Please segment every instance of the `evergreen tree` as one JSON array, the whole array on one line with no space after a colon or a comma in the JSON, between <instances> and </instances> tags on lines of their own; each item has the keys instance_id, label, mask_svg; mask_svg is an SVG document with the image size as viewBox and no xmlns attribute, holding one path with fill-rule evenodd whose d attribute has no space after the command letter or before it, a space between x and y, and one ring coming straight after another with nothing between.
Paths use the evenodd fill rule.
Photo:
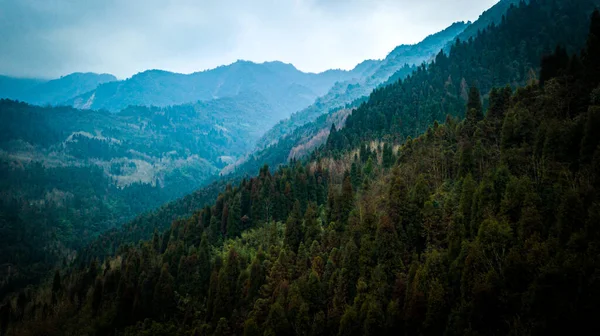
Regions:
<instances>
[{"instance_id":1,"label":"evergreen tree","mask_svg":"<svg viewBox=\"0 0 600 336\"><path fill-rule=\"evenodd\" d=\"M234 237L239 236L242 230L241 199L241 193L237 193L235 197L233 198L231 206L228 208L227 233L227 237Z\"/></svg>"},{"instance_id":2,"label":"evergreen tree","mask_svg":"<svg viewBox=\"0 0 600 336\"><path fill-rule=\"evenodd\" d=\"M286 222L285 235L284 241L287 247L292 251L296 252L300 243L304 237L304 231L302 225L302 215L300 209L300 202L296 201L292 210Z\"/></svg>"},{"instance_id":3,"label":"evergreen tree","mask_svg":"<svg viewBox=\"0 0 600 336\"><path fill-rule=\"evenodd\" d=\"M174 298L174 280L173 276L169 273L167 264L164 264L161 270L160 276L154 290L153 299L154 310L161 319L165 319L173 313L176 307L176 304Z\"/></svg>"},{"instance_id":4,"label":"evergreen tree","mask_svg":"<svg viewBox=\"0 0 600 336\"><path fill-rule=\"evenodd\" d=\"M316 205L311 202L308 206L304 215L304 227L305 233L304 242L311 244L313 240L320 238L322 230L320 225L318 221L318 217Z\"/></svg>"}]
</instances>

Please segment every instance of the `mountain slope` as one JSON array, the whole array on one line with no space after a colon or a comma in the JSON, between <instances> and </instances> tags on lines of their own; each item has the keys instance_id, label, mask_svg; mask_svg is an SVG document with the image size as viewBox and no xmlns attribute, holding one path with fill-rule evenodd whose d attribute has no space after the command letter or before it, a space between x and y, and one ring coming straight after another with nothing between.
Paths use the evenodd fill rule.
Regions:
<instances>
[{"instance_id":1,"label":"mountain slope","mask_svg":"<svg viewBox=\"0 0 600 336\"><path fill-rule=\"evenodd\" d=\"M432 117L428 120L422 120L424 113L413 111L407 112L403 115L414 115L413 119L420 119L422 124L417 127L404 123L405 128L413 131L412 135L418 134L424 130L423 125L427 126L435 120L444 120L447 114L456 115L462 112L462 105L466 100L465 89L469 82L462 80L468 70L471 78L477 78L483 85L483 93L491 87L490 80L494 80L493 85L524 84L528 74L527 64L523 64L520 72L510 68L494 70L496 78L489 78L489 70L481 69L468 69L469 65L465 63L466 55L449 55L450 60L461 59L463 63L461 69L447 61L443 66L453 68L453 72L438 76L438 81L431 88L437 90L435 97L440 101L428 101L429 107L439 113L436 117ZM255 151L239 162L224 169L221 173L225 175L233 172L246 173L257 170L264 162L274 167L283 163L298 153L294 148L298 148L315 137L329 132L332 123L326 123L327 118L322 118L313 123L309 123L295 130L293 126L288 130L287 123L294 124L295 114L288 120L282 121L262 137L259 144L266 144L266 139L282 139L268 147ZM403 103L414 99L414 95L409 97L415 89L420 94L432 94L423 90L419 83L432 82L423 76L432 76L422 66L412 75L414 68L403 67L392 76L383 84L392 84L382 90L389 93L395 87L399 92L385 94L397 96L394 100L404 109L410 110L413 106ZM424 46L430 46L429 52L438 53L448 41L453 41L457 34L462 34L472 27L481 27L490 22L495 22L501 19L514 1L502 1L481 15L480 19L463 29L455 24L441 33L428 37ZM578 27L570 36L561 38L561 34L549 38L554 40L545 45L534 39L531 47L538 49L530 53L531 62L536 62L547 50L543 50L549 45L553 45L568 41L572 45L581 45L585 21L580 21ZM495 45L489 33L486 41L478 44L467 43L468 38L463 41L462 45L468 45L473 58L475 54L485 55L492 63L497 61L496 50L492 50L490 46L501 46L502 41ZM399 64L394 56L406 55L411 46L400 46L390 54L387 64ZM363 113L372 119L376 114L371 115L372 108L360 107L359 115ZM513 53L504 59L510 59L513 65L518 64L520 55L515 55L513 48ZM398 126L401 122L397 120L380 121L388 126ZM418 100L413 103L422 110L425 106L419 101L426 99L417 94ZM560 26L548 20L542 23L561 31ZM410 84L396 83L407 77L410 83L416 83L414 88ZM519 79L500 78L500 74L511 74ZM528 33L533 36L536 28L529 27ZM375 72L381 73L387 68L379 66ZM358 108L361 101L357 100L351 107ZM448 87L457 92L444 93ZM498 39L507 39L506 35L499 35ZM339 128L343 127L345 123L335 125ZM332 109L330 115L338 110ZM483 40L483 38L475 36L476 39ZM481 29L477 28L475 35ZM513 43L507 40L503 43ZM394 105L394 109L401 108ZM443 109L436 109L441 105ZM391 105L385 108L392 109ZM342 84L338 83L334 88ZM528 37L522 39L527 41ZM452 78L453 82L447 80Z\"/></svg>"},{"instance_id":2,"label":"mountain slope","mask_svg":"<svg viewBox=\"0 0 600 336\"><path fill-rule=\"evenodd\" d=\"M94 90L69 101L73 106L81 108L104 109L114 112L132 105L157 106L161 107L193 102L200 100L205 101L225 97L231 97L241 94L257 93L265 97L274 108L281 109L281 114L286 115L307 106L318 96L322 94L337 81L352 78L354 73L340 70L331 70L319 74L305 73L298 70L292 65L279 62L270 62L259 64L247 61L238 61L232 64L205 71L188 74L181 74L158 70L150 70L137 74L126 80L103 84Z\"/></svg>"}]
</instances>

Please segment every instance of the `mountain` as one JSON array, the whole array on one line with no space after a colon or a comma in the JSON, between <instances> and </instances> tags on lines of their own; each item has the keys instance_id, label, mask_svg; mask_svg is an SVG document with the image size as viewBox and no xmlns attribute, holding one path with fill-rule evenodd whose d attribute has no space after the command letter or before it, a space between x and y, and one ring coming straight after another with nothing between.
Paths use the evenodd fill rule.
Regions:
<instances>
[{"instance_id":1,"label":"mountain","mask_svg":"<svg viewBox=\"0 0 600 336\"><path fill-rule=\"evenodd\" d=\"M255 176L227 186L210 205L197 210L191 217L175 219L162 233L155 231L148 240L123 245L111 256L81 255L78 261L57 270L42 285L15 293L0 308L0 329L5 335L70 334L153 335L490 335L597 334L600 330L595 318L600 312L599 250L600 242L600 139L595 132L600 126L600 11L593 11L591 22L587 19L598 1L539 0L510 9L504 23L485 32L466 45L486 45L482 52L512 45L528 34L509 36L527 23L554 34L555 15L568 20L564 37L586 23L590 30L571 43L582 41L582 52L570 53L561 46L539 59L540 77L514 89L508 86L490 90L486 106L476 86L468 86L463 108L466 117L448 117L444 124L436 121L414 138L397 136L393 127L377 129L366 123L364 141L355 146L344 130L332 129L325 145L303 162L295 162L272 171L265 165ZM377 118L398 106L382 87L348 116L370 107ZM448 59L437 56L434 65L418 70L435 73ZM464 52L463 62L473 61L462 42L450 57ZM104 240L113 250L118 241Z\"/></svg>"},{"instance_id":2,"label":"mountain","mask_svg":"<svg viewBox=\"0 0 600 336\"><path fill-rule=\"evenodd\" d=\"M0 76L0 98L4 98L22 101L32 104L39 105L58 105L84 93L94 89L99 85L118 80L112 75L106 74L84 73L73 73L57 79L47 81L35 79L23 79Z\"/></svg>"},{"instance_id":3,"label":"mountain","mask_svg":"<svg viewBox=\"0 0 600 336\"><path fill-rule=\"evenodd\" d=\"M301 72L292 65L279 62L267 62L260 64L247 61L238 61L232 64L205 71L188 74L181 74L158 70L149 70L135 75L128 79L104 84L91 91L72 99L68 103L78 108L95 109L105 109L115 112L132 105L157 106L161 107L235 96L241 94L251 94L256 93L265 97L268 103L281 112L282 117L290 114L311 104L315 98L323 94L336 82L355 77L353 72L338 70L331 70L318 74Z\"/></svg>"},{"instance_id":4,"label":"mountain","mask_svg":"<svg viewBox=\"0 0 600 336\"><path fill-rule=\"evenodd\" d=\"M325 95L320 97L311 105L302 110L295 113L287 119L281 121L261 138L257 146L259 150L275 143L298 127L312 121L321 115L344 106L362 97L370 94L373 89L385 83L392 77L394 81L404 78L412 72L412 66L428 61L442 48L468 27L467 23L457 22L442 31L427 37L422 41L414 45L402 45L397 47L383 60L368 60L356 66L352 72L360 75L350 80L337 82Z\"/></svg>"}]
</instances>

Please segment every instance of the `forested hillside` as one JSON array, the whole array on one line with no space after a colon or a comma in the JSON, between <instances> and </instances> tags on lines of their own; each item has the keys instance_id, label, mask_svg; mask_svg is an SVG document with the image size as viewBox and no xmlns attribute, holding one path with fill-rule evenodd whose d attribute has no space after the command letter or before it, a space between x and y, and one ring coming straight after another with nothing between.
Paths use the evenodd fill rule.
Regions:
<instances>
[{"instance_id":1,"label":"forested hillside","mask_svg":"<svg viewBox=\"0 0 600 336\"><path fill-rule=\"evenodd\" d=\"M256 176L226 187L211 205L198 209L193 216L175 221L164 232L155 232L151 239L121 246L115 255L100 258L94 252L59 270L42 285L15 293L0 307L0 332L4 335L290 335L483 335L597 334L600 330L596 318L600 312L600 259L600 138L596 131L600 126L600 14L591 0L539 0L511 9L502 24L482 33L471 42L458 44L449 58L440 53L433 65L421 69L407 80L377 91L348 117L345 129L332 129L326 144L302 162L291 162L272 171L265 165ZM466 98L459 111L459 98L452 98L443 118L426 101L438 93L434 81L413 87L415 78L437 78L446 63L453 69L471 61L471 69L506 70L509 63L513 72L490 73L516 86L493 87L495 82L465 71ZM524 57L514 62L487 63L486 53L470 53L473 44L503 44L497 55L511 55L515 42ZM416 118L395 99L405 90L415 93L410 101L429 106ZM541 50L551 35L566 43L534 62L524 56ZM576 21L557 30L547 18L556 15ZM550 35L525 35L525 22ZM387 126L390 120L403 120L402 126Z\"/></svg>"}]
</instances>

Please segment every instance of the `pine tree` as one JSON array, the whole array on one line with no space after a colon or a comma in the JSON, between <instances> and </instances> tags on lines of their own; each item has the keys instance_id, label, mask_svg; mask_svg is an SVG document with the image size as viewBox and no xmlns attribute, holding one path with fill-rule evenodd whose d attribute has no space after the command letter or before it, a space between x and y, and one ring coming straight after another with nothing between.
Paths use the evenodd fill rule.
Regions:
<instances>
[{"instance_id":1,"label":"pine tree","mask_svg":"<svg viewBox=\"0 0 600 336\"><path fill-rule=\"evenodd\" d=\"M475 123L483 119L483 108L480 93L477 87L472 86L469 91L468 97L467 108L467 122L471 123Z\"/></svg>"},{"instance_id":2,"label":"pine tree","mask_svg":"<svg viewBox=\"0 0 600 336\"><path fill-rule=\"evenodd\" d=\"M383 149L382 159L383 167L385 168L389 168L394 164L395 160L395 158L393 152L393 148L390 144L386 143L385 142Z\"/></svg>"},{"instance_id":3,"label":"pine tree","mask_svg":"<svg viewBox=\"0 0 600 336\"><path fill-rule=\"evenodd\" d=\"M340 221L342 225L346 225L348 218L350 213L354 207L354 194L351 180L350 175L346 172L342 185L342 192L340 196Z\"/></svg>"},{"instance_id":4,"label":"pine tree","mask_svg":"<svg viewBox=\"0 0 600 336\"><path fill-rule=\"evenodd\" d=\"M204 231L198 250L198 273L199 283L196 285L199 287L198 292L204 294L208 290L211 273L210 250L208 242L208 235Z\"/></svg>"},{"instance_id":5,"label":"pine tree","mask_svg":"<svg viewBox=\"0 0 600 336\"><path fill-rule=\"evenodd\" d=\"M284 241L285 244L291 251L296 252L300 243L304 237L304 231L302 225L302 215L300 209L300 202L297 200L294 204L294 206L286 222L286 226L285 230Z\"/></svg>"},{"instance_id":6,"label":"pine tree","mask_svg":"<svg viewBox=\"0 0 600 336\"><path fill-rule=\"evenodd\" d=\"M261 336L264 334L260 331L259 327L256 322L253 318L250 318L245 321L244 326L244 331L243 335L246 336Z\"/></svg>"},{"instance_id":7,"label":"pine tree","mask_svg":"<svg viewBox=\"0 0 600 336\"><path fill-rule=\"evenodd\" d=\"M59 270L56 270L54 276L52 286L52 291L53 295L57 295L62 289L61 276Z\"/></svg>"},{"instance_id":8,"label":"pine tree","mask_svg":"<svg viewBox=\"0 0 600 336\"><path fill-rule=\"evenodd\" d=\"M470 222L471 224L471 215L473 200L473 196L476 190L476 184L471 175L469 174L463 179L462 184L462 190L460 198L459 207L459 218L457 222L464 227L467 234L471 237L476 233L471 230Z\"/></svg>"},{"instance_id":9,"label":"pine tree","mask_svg":"<svg viewBox=\"0 0 600 336\"><path fill-rule=\"evenodd\" d=\"M391 283L396 277L396 272L400 271L403 266L401 258L402 247L395 227L388 216L383 216L381 219L376 232L375 244L377 260L383 271Z\"/></svg>"},{"instance_id":10,"label":"pine tree","mask_svg":"<svg viewBox=\"0 0 600 336\"><path fill-rule=\"evenodd\" d=\"M241 193L237 193L233 199L231 205L228 209L227 232L227 236L231 238L237 237L241 234L242 230L242 224L241 217L242 219L241 210Z\"/></svg>"},{"instance_id":11,"label":"pine tree","mask_svg":"<svg viewBox=\"0 0 600 336\"><path fill-rule=\"evenodd\" d=\"M224 317L229 318L235 307L238 298L237 287L237 281L240 273L239 264L239 256L236 250L233 247L229 250L225 264L221 269L218 276L218 285L215 298L213 319L223 318Z\"/></svg>"},{"instance_id":12,"label":"pine tree","mask_svg":"<svg viewBox=\"0 0 600 336\"><path fill-rule=\"evenodd\" d=\"M587 115L582 142L580 148L580 159L583 164L591 163L593 156L594 152L596 148L600 143L600 132L597 131L600 130L600 106L593 106L589 108Z\"/></svg>"},{"instance_id":13,"label":"pine tree","mask_svg":"<svg viewBox=\"0 0 600 336\"><path fill-rule=\"evenodd\" d=\"M330 129L330 131L329 135L327 139L326 148L328 150L332 150L339 149L338 146L339 146L338 133L336 128L335 123L333 123Z\"/></svg>"},{"instance_id":14,"label":"pine tree","mask_svg":"<svg viewBox=\"0 0 600 336\"><path fill-rule=\"evenodd\" d=\"M317 206L312 202L308 204L306 211L304 215L304 228L305 232L304 241L308 244L312 244L312 241L320 238L322 230L318 220Z\"/></svg>"},{"instance_id":15,"label":"pine tree","mask_svg":"<svg viewBox=\"0 0 600 336\"><path fill-rule=\"evenodd\" d=\"M164 264L161 270L160 276L154 290L153 298L154 310L161 319L165 319L173 313L175 309L176 305L174 298L174 278L169 272L167 264Z\"/></svg>"}]
</instances>

